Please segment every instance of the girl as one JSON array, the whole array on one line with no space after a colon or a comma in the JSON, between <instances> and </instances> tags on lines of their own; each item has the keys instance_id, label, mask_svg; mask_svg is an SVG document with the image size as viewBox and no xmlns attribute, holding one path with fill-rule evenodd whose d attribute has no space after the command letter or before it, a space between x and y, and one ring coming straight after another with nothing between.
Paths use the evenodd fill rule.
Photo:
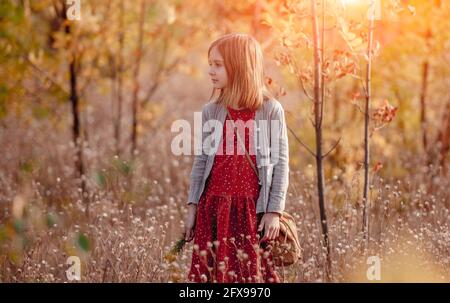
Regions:
<instances>
[{"instance_id":1,"label":"girl","mask_svg":"<svg viewBox=\"0 0 450 303\"><path fill-rule=\"evenodd\" d=\"M228 34L213 42L208 50L209 72L213 86L213 90L210 101L218 90L218 97L204 106L202 112L202 143L209 136L218 134L220 143L217 149L211 153L202 148L201 154L195 156L190 178L190 185L188 201L188 211L185 223L185 240L188 242L195 238L191 266L187 279L196 282L281 282L275 270L270 250L272 242L279 234L279 218L285 207L285 200L288 184L288 141L283 109L278 101L273 98L265 87L262 51L258 43L252 36L244 34ZM249 132L243 134L232 127L231 118L236 125L244 123L249 128ZM207 131L206 122L210 123L217 121L219 131ZM275 128L275 122L279 123L280 127ZM244 143L246 152L242 152Z\"/></svg>"}]
</instances>

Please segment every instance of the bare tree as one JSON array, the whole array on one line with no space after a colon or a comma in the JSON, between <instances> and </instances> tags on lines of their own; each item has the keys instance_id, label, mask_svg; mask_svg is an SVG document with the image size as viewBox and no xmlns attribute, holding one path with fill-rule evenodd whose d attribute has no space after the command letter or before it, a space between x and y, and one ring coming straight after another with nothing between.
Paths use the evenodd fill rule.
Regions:
<instances>
[{"instance_id":1,"label":"bare tree","mask_svg":"<svg viewBox=\"0 0 450 303\"><path fill-rule=\"evenodd\" d=\"M441 127L438 133L436 142L440 142L439 160L439 164L443 167L443 172L446 177L447 173L447 165L445 160L447 154L450 150L450 101L447 101L443 115L442 120Z\"/></svg>"},{"instance_id":2,"label":"bare tree","mask_svg":"<svg viewBox=\"0 0 450 303\"><path fill-rule=\"evenodd\" d=\"M138 34L136 52L135 54L136 58L135 64L133 70L133 80L132 103L132 119L131 142L131 157L133 158L137 149L137 134L138 112L139 102L138 95L140 87L139 80L139 76L142 56L143 48L143 38L145 18L146 4L146 0L141 0L140 5L140 15L137 28Z\"/></svg>"},{"instance_id":3,"label":"bare tree","mask_svg":"<svg viewBox=\"0 0 450 303\"><path fill-rule=\"evenodd\" d=\"M120 147L121 135L122 107L123 103L123 84L124 62L124 54L123 56L124 48L124 2L120 0L119 7L119 26L118 41L119 45L118 52L118 61L115 72L117 83L116 82L117 88L117 106L116 117L114 126L115 144L116 153L119 157L121 153Z\"/></svg>"},{"instance_id":4,"label":"bare tree","mask_svg":"<svg viewBox=\"0 0 450 303\"><path fill-rule=\"evenodd\" d=\"M73 122L72 127L73 142L76 149L75 167L79 178L81 179L81 191L82 199L86 206L85 212L87 217L89 214L89 203L87 197L85 175L85 169L83 161L83 140L81 136L80 107L78 85L78 69L77 71L78 58L76 52L76 48L72 48L72 50L69 54L69 78L70 90L69 99L71 103L72 115ZM63 20L65 34L69 36L72 35L72 39L75 37L72 33L71 24L67 16L67 7L64 1L60 13L60 15ZM55 8L58 12L56 5ZM72 40L71 43L75 43Z\"/></svg>"},{"instance_id":5,"label":"bare tree","mask_svg":"<svg viewBox=\"0 0 450 303\"><path fill-rule=\"evenodd\" d=\"M323 43L321 46L317 12L317 0L311 0L311 18L313 30L314 63L314 92L313 96L314 100L314 122L316 142L316 150L315 154L317 175L318 197L320 213L321 227L324 241L327 252L326 260L327 259L326 271L327 279L330 279L331 263L331 253L325 205L325 188L324 175L322 145L322 130L323 112L324 90L324 80L322 72L323 56ZM323 35L324 32L322 30L322 43L324 42Z\"/></svg>"},{"instance_id":6,"label":"bare tree","mask_svg":"<svg viewBox=\"0 0 450 303\"><path fill-rule=\"evenodd\" d=\"M369 140L370 142L369 133L370 115L371 87L372 58L373 38L374 31L375 7L374 0L370 5L369 12L370 14L369 19L368 40L366 58L367 59L365 81L365 101L364 124L364 175L363 198L363 229L364 245L367 249L367 243L369 240L369 189L370 179L369 175L370 149Z\"/></svg>"}]
</instances>

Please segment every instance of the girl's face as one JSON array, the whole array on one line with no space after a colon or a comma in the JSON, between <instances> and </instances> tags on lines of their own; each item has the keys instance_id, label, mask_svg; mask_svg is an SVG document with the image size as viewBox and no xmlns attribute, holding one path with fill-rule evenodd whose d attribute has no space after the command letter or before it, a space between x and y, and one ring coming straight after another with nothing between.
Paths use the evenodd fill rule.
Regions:
<instances>
[{"instance_id":1,"label":"girl's face","mask_svg":"<svg viewBox=\"0 0 450 303\"><path fill-rule=\"evenodd\" d=\"M223 88L227 85L227 75L223 59L220 53L217 48L218 47L213 47L210 52L210 54L208 60L210 68L209 69L209 74L211 78L214 88L222 89Z\"/></svg>"}]
</instances>

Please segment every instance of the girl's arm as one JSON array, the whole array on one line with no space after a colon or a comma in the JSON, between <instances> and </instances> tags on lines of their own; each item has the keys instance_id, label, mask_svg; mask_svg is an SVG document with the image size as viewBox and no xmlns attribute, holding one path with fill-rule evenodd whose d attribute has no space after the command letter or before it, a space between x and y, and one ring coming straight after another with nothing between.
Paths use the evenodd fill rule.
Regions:
<instances>
[{"instance_id":1,"label":"girl's arm","mask_svg":"<svg viewBox=\"0 0 450 303\"><path fill-rule=\"evenodd\" d=\"M271 115L271 147L275 149L271 151L272 176L272 181L269 193L269 199L266 213L264 214L258 227L258 231L264 230L264 234L261 241L276 239L279 235L280 227L279 219L285 207L285 201L288 184L289 168L288 164L289 160L287 129L283 108L279 102L275 101L275 108ZM277 123L278 128L273 127Z\"/></svg>"},{"instance_id":2,"label":"girl's arm","mask_svg":"<svg viewBox=\"0 0 450 303\"><path fill-rule=\"evenodd\" d=\"M203 179L206 163L208 156L203 149L203 143L204 137L205 139L209 132L204 131L204 125L208 119L207 114L206 107L208 104L204 105L202 111L201 132L200 146L194 146L194 150L197 149L194 159L190 175L190 184L188 198L188 204L198 204L199 194L200 189ZM201 148L201 150L198 149Z\"/></svg>"},{"instance_id":3,"label":"girl's arm","mask_svg":"<svg viewBox=\"0 0 450 303\"><path fill-rule=\"evenodd\" d=\"M284 110L280 103L276 100L276 106L271 116L271 120L279 121L278 128L275 133L271 132L271 146L276 146L278 153L275 152L274 160L272 158L273 150L271 154L271 162L274 163L272 175L272 181L269 193L268 207L267 212L279 213L280 215L284 210L285 206L285 202L289 180L289 149L286 120Z\"/></svg>"},{"instance_id":4,"label":"girl's arm","mask_svg":"<svg viewBox=\"0 0 450 303\"><path fill-rule=\"evenodd\" d=\"M200 131L201 135L200 146L194 146L194 151L196 148L196 151L190 176L190 185L188 197L188 210L185 221L185 231L184 233L185 241L190 242L194 238L195 232L195 228L197 207L198 201L200 197L200 189L202 184L206 163L208 156L203 149L203 141L209 133L204 131L204 125L208 119L206 108L207 104L202 108L202 120L200 124L202 128Z\"/></svg>"}]
</instances>

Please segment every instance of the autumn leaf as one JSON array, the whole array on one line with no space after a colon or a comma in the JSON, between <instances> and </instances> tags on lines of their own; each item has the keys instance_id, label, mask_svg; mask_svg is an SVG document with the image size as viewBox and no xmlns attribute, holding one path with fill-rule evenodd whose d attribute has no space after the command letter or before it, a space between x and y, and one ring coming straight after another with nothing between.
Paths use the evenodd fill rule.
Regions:
<instances>
[{"instance_id":1,"label":"autumn leaf","mask_svg":"<svg viewBox=\"0 0 450 303\"><path fill-rule=\"evenodd\" d=\"M410 12L412 16L415 16L416 14L416 10L414 6L410 5L407 6L409 12Z\"/></svg>"},{"instance_id":2,"label":"autumn leaf","mask_svg":"<svg viewBox=\"0 0 450 303\"><path fill-rule=\"evenodd\" d=\"M391 122L396 115L397 110L398 108L391 105L387 99L383 100L383 105L375 110L372 116L374 120L379 121L377 122L387 123Z\"/></svg>"},{"instance_id":3,"label":"autumn leaf","mask_svg":"<svg viewBox=\"0 0 450 303\"><path fill-rule=\"evenodd\" d=\"M353 91L355 92L350 92L349 94L350 100L352 104L356 104L358 99L362 98L361 97L361 93L358 91Z\"/></svg>"},{"instance_id":4,"label":"autumn leaf","mask_svg":"<svg viewBox=\"0 0 450 303\"><path fill-rule=\"evenodd\" d=\"M373 170L374 174L375 173L380 170L383 166L381 162L380 161L376 161L378 162L374 165Z\"/></svg>"},{"instance_id":5,"label":"autumn leaf","mask_svg":"<svg viewBox=\"0 0 450 303\"><path fill-rule=\"evenodd\" d=\"M266 12L267 13L264 13L261 22L260 20L260 24L269 26L270 27L274 26L273 25L273 20L270 14Z\"/></svg>"}]
</instances>

